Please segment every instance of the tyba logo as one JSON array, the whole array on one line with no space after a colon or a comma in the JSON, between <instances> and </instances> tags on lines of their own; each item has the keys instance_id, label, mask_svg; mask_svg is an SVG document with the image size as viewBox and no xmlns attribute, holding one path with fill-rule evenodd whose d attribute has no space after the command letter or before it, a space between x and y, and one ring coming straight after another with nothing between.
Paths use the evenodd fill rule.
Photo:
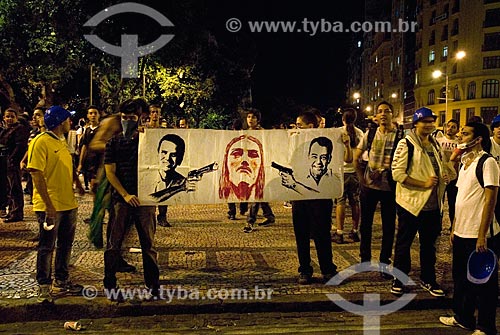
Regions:
<instances>
[{"instance_id":1,"label":"tyba logo","mask_svg":"<svg viewBox=\"0 0 500 335\"><path fill-rule=\"evenodd\" d=\"M173 39L174 34L163 34L157 39L151 43L143 46L138 46L138 35L121 34L121 45L117 46L106 42L96 35L84 35L85 39L97 48L107 53L121 58L121 74L122 78L139 78L138 67L138 58L154 52L160 49ZM106 8L95 15L84 24L84 26L91 27L95 27L104 20L112 16L123 13L139 13L151 17L163 27L174 27L173 23L161 13L150 7L141 4L130 2L119 4Z\"/></svg>"},{"instance_id":2,"label":"tyba logo","mask_svg":"<svg viewBox=\"0 0 500 335\"><path fill-rule=\"evenodd\" d=\"M416 294L404 294L398 299L386 305L380 305L381 301L380 294L365 294L363 296L363 305L357 305L346 300L338 294L327 294L328 298L341 308L351 313L358 315L363 316L363 324L364 334L372 334L370 335L380 334L380 316L387 315L396 312L405 306L415 298ZM395 278L408 285L415 285L415 282L404 273L395 267L391 273L384 267L380 268L378 263L364 262L352 266L340 272L326 283L326 285L340 285L343 281L352 276L358 273L379 271L379 269L383 269L383 272L394 276Z\"/></svg>"}]
</instances>

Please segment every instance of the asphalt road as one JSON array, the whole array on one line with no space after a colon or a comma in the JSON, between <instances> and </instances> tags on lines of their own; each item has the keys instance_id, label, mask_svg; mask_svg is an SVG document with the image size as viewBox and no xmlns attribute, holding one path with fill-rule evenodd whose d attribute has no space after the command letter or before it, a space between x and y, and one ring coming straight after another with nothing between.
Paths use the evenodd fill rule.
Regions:
<instances>
[{"instance_id":1,"label":"asphalt road","mask_svg":"<svg viewBox=\"0 0 500 335\"><path fill-rule=\"evenodd\" d=\"M452 335L470 334L473 332L462 329L447 327L439 323L438 316L447 315L451 311L434 309L421 311L402 311L380 318L380 327L368 328L364 333L363 318L346 312L255 313L239 314L234 313L186 315L164 315L141 317L125 317L79 320L84 328L77 333L89 335L94 334L290 334L294 333L307 334L391 334L420 335L425 334L442 335ZM0 324L0 333L7 334L60 334L64 332L64 321L46 321L38 322ZM497 316L497 324L500 320L500 315Z\"/></svg>"}]
</instances>

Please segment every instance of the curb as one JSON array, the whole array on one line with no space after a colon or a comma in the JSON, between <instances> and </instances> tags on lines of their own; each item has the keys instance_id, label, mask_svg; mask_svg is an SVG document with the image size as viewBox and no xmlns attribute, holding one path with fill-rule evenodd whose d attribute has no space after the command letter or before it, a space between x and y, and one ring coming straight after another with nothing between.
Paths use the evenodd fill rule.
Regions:
<instances>
[{"instance_id":1,"label":"curb","mask_svg":"<svg viewBox=\"0 0 500 335\"><path fill-rule=\"evenodd\" d=\"M86 300L79 297L66 297L57 299L54 304L40 304L33 298L21 301L0 301L0 313L3 317L0 323L26 322L35 321L60 320L72 320L106 318L125 316L142 316L188 314L252 313L271 312L309 312L320 311L341 312L345 311L335 302L331 300L324 294L302 294L295 296L274 297L270 300L249 301L227 300L175 300L171 302L163 301L128 301L121 303L114 303L101 296L93 300ZM452 297L438 298L430 297L418 298L420 294L401 310L444 309L452 308ZM342 294L343 300L362 307L364 301L362 293ZM397 300L391 293L380 294L380 306L385 306Z\"/></svg>"}]
</instances>

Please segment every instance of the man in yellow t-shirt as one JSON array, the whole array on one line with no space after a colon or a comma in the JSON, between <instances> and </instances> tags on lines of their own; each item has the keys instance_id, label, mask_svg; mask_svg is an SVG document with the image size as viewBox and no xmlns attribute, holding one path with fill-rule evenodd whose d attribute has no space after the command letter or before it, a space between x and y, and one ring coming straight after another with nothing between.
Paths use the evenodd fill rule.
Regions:
<instances>
[{"instance_id":1,"label":"man in yellow t-shirt","mask_svg":"<svg viewBox=\"0 0 500 335\"><path fill-rule=\"evenodd\" d=\"M36 277L39 285L38 302L52 302L51 292L52 288L52 259L57 240L57 248L55 258L55 281L52 289L56 291L79 294L83 288L81 285L70 283L68 269L72 246L75 234L78 205L73 192L73 166L72 157L67 143L64 136L70 129L70 113L65 109L59 106L52 106L45 112L44 119L47 131L38 135L30 144L28 150L28 163L27 167L32 177L34 186L33 199L33 209L36 214L39 225L40 233L37 257L37 272ZM80 193L84 192L82 187Z\"/></svg>"}]
</instances>

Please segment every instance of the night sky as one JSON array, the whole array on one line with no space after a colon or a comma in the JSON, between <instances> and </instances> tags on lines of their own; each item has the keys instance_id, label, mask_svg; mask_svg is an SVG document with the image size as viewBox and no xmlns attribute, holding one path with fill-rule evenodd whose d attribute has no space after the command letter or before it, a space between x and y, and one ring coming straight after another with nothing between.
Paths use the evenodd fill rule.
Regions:
<instances>
[{"instance_id":1,"label":"night sky","mask_svg":"<svg viewBox=\"0 0 500 335\"><path fill-rule=\"evenodd\" d=\"M229 52L243 57L248 52L255 56L255 66L251 74L253 106L261 109L264 114L287 100L291 104L306 104L319 108L323 113L329 108L337 109L342 103L345 97L347 73L346 61L349 55L349 46L351 35L347 33L319 32L312 36L305 32L285 33L251 33L247 21L295 21L301 27L304 18L316 22L322 19L329 22L342 21L346 27L354 21L362 20L365 0L350 0L341 2L332 0L311 0L305 1L265 0L142 0L141 2L158 10L174 22L176 38L182 38L182 34L197 34L197 32L210 31L220 45L229 45ZM239 32L233 33L226 30L226 21L232 18L238 18L244 25ZM141 31L144 26L134 13L130 16L129 25L134 23L141 40L145 35ZM119 35L116 35L116 44L119 44ZM151 42L158 36L150 36ZM238 50L231 50L231 46Z\"/></svg>"},{"instance_id":2,"label":"night sky","mask_svg":"<svg viewBox=\"0 0 500 335\"><path fill-rule=\"evenodd\" d=\"M311 105L319 108L324 112L330 107L337 108L344 99L347 74L346 69L346 62L349 50L350 34L344 33L317 33L314 37L304 33L248 33L247 27L247 33L256 45L258 55L256 65L252 75L253 81L253 94L254 104L261 109L270 109L277 98L290 98L298 103ZM246 20L296 20L301 22L305 18L312 20L342 21L347 25L356 20L361 20L363 13L363 0L354 0L338 2L330 0L314 1L269 1L217 1L219 13L218 24L225 24L224 18L238 17L242 22Z\"/></svg>"}]
</instances>

